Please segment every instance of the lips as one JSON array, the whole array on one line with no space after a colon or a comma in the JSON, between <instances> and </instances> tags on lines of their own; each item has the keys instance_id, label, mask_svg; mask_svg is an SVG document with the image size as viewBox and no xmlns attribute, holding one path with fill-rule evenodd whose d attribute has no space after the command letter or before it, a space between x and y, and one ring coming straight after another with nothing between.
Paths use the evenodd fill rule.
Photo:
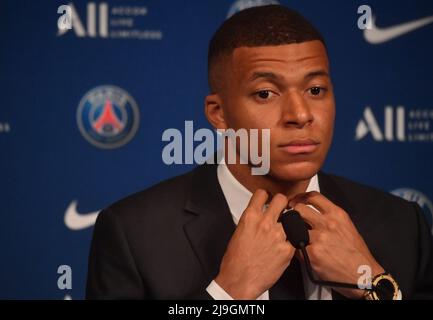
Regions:
<instances>
[{"instance_id":1,"label":"lips","mask_svg":"<svg viewBox=\"0 0 433 320\"><path fill-rule=\"evenodd\" d=\"M284 144L279 145L279 148L290 154L306 154L314 152L318 147L319 143L319 142L313 139L297 139Z\"/></svg>"}]
</instances>

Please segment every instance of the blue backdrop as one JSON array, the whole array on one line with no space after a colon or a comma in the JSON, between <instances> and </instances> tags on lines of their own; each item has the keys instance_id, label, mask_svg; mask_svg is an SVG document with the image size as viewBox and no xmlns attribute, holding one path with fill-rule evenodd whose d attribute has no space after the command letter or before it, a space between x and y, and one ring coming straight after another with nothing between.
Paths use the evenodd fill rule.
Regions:
<instances>
[{"instance_id":1,"label":"blue backdrop","mask_svg":"<svg viewBox=\"0 0 433 320\"><path fill-rule=\"evenodd\" d=\"M167 178L191 169L193 165L165 165L160 156L166 143L160 138L166 128L178 128L183 131L185 121L194 120L195 129L209 127L203 115L204 96L208 93L206 70L208 41L215 30L228 15L247 6L276 1L233 0L159 1L154 0L98 1L21 1L3 0L0 4L0 192L0 298L15 299L63 298L82 299L84 295L88 252L95 212L120 198ZM280 2L298 10L315 24L327 40L337 105L337 115L334 141L324 169L419 202L431 223L433 192L433 61L433 1L417 0L387 1L302 1L289 0ZM367 37L358 26L358 6L369 5L375 18ZM63 15L57 11L61 4L69 4L73 22L72 30L59 30L58 21ZM70 266L72 273L72 288L58 287L60 265ZM102 114L111 126L95 129L92 125Z\"/></svg>"}]
</instances>

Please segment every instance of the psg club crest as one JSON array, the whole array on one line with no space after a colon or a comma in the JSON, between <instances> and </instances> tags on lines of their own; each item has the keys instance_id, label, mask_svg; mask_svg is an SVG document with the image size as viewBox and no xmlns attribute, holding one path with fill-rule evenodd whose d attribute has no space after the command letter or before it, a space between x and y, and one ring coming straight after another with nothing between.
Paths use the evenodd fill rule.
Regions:
<instances>
[{"instance_id":1,"label":"psg club crest","mask_svg":"<svg viewBox=\"0 0 433 320\"><path fill-rule=\"evenodd\" d=\"M103 85L92 89L84 95L79 104L77 112L77 121L80 132L88 142L97 147L105 149L112 149L120 147L129 142L135 135L139 126L139 109L134 99L124 90L118 87L110 85Z\"/></svg>"}]
</instances>

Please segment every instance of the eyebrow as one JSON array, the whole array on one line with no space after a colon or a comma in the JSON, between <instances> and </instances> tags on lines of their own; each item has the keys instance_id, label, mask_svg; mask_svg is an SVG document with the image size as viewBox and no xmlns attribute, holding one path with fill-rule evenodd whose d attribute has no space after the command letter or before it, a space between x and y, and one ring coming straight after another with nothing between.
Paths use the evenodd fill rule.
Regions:
<instances>
[{"instance_id":1,"label":"eyebrow","mask_svg":"<svg viewBox=\"0 0 433 320\"><path fill-rule=\"evenodd\" d=\"M272 81L282 81L283 79L282 77L272 72L254 72L250 78L249 79L251 82L256 80L260 78L263 78ZM326 71L321 69L319 70L312 71L305 75L303 79L308 80L315 77L322 76L329 77L329 73Z\"/></svg>"},{"instance_id":2,"label":"eyebrow","mask_svg":"<svg viewBox=\"0 0 433 320\"><path fill-rule=\"evenodd\" d=\"M269 72L254 72L250 78L249 81L254 81L260 78L264 78L270 80L277 81L281 80L281 77L276 75L275 73Z\"/></svg>"},{"instance_id":3,"label":"eyebrow","mask_svg":"<svg viewBox=\"0 0 433 320\"><path fill-rule=\"evenodd\" d=\"M329 73L327 71L323 70L315 70L317 71L312 71L305 75L304 78L305 79L310 79L318 76L322 76L329 77Z\"/></svg>"}]
</instances>

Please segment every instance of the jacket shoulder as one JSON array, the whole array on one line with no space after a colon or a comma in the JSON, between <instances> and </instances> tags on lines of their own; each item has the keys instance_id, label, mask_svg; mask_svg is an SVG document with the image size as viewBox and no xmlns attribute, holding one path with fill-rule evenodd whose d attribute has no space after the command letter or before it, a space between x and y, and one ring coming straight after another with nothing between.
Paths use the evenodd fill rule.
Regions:
<instances>
[{"instance_id":1,"label":"jacket shoulder","mask_svg":"<svg viewBox=\"0 0 433 320\"><path fill-rule=\"evenodd\" d=\"M386 216L398 214L401 218L406 214L413 215L416 204L381 189L363 184L337 175L329 174L324 174L327 180L331 181L332 183L345 198L350 199L350 202L355 206L365 212L368 211L377 212L379 211Z\"/></svg>"},{"instance_id":2,"label":"jacket shoulder","mask_svg":"<svg viewBox=\"0 0 433 320\"><path fill-rule=\"evenodd\" d=\"M351 179L332 174L326 174L331 179L344 190L346 190L352 193L358 193L363 195L367 197L376 198L380 198L386 201L396 201L402 204L407 204L408 201L400 197L396 196L389 192L383 190L379 188L371 186L351 180Z\"/></svg>"},{"instance_id":3,"label":"jacket shoulder","mask_svg":"<svg viewBox=\"0 0 433 320\"><path fill-rule=\"evenodd\" d=\"M193 171L158 182L148 188L130 195L113 203L103 210L100 215L111 215L116 216L115 218L125 222L129 222L133 223L143 219L164 219L169 214L180 211L184 206L190 191L191 179Z\"/></svg>"}]
</instances>

